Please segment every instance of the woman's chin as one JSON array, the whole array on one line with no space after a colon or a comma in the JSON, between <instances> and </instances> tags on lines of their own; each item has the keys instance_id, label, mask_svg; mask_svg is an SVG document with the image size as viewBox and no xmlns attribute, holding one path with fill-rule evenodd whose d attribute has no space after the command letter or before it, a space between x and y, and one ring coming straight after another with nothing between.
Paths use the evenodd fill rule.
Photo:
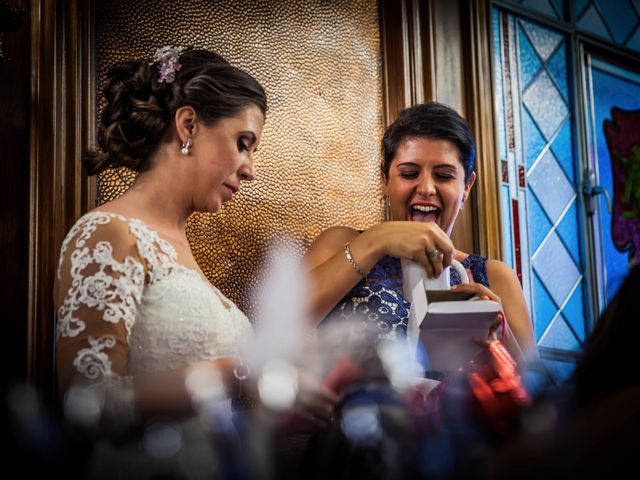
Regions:
<instances>
[{"instance_id":1,"label":"woman's chin","mask_svg":"<svg viewBox=\"0 0 640 480\"><path fill-rule=\"evenodd\" d=\"M201 206L194 211L196 211L200 213L207 213L214 214L219 212L223 206L225 202L215 201L211 201Z\"/></svg>"}]
</instances>

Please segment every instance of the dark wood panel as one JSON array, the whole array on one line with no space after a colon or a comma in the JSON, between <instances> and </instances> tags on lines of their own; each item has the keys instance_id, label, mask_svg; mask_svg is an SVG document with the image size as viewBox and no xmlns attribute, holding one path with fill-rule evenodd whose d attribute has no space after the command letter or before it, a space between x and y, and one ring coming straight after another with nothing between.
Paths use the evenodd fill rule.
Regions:
<instances>
[{"instance_id":1,"label":"dark wood panel","mask_svg":"<svg viewBox=\"0 0 640 480\"><path fill-rule=\"evenodd\" d=\"M2 48L5 56L11 59L0 64L0 160L2 170L0 190L0 265L2 269L0 289L4 328L3 332L7 340L2 349L7 358L8 371L4 375L4 379L12 383L25 381L27 373L27 324L29 221L29 151L30 119L30 81L31 63L30 40L30 17L16 32L4 35ZM30 8L29 0L16 0L8 3L13 8Z\"/></svg>"},{"instance_id":2,"label":"dark wood panel","mask_svg":"<svg viewBox=\"0 0 640 480\"><path fill-rule=\"evenodd\" d=\"M405 50L403 29L404 23L401 2L390 0L380 0L380 21L381 37L383 86L385 113L385 127L391 124L401 110L406 108L405 96L404 54Z\"/></svg>"},{"instance_id":3,"label":"dark wood panel","mask_svg":"<svg viewBox=\"0 0 640 480\"><path fill-rule=\"evenodd\" d=\"M27 372L30 380L39 388L47 401L53 397L53 353L54 331L53 282L60 246L66 233L81 213L87 210L92 202L91 185L82 172L81 165L82 150L87 143L87 126L94 123L95 97L93 93L94 74L91 70L92 1L41 1L33 1L34 16L32 39L32 86L34 102L31 109L30 182L30 218L28 325L28 359Z\"/></svg>"}]
</instances>

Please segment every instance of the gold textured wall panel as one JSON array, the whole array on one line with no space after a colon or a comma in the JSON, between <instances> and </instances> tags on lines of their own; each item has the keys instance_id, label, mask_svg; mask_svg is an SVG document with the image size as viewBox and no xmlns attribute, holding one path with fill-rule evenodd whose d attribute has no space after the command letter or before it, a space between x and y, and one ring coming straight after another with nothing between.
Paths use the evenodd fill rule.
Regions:
<instances>
[{"instance_id":1,"label":"gold textured wall panel","mask_svg":"<svg viewBox=\"0 0 640 480\"><path fill-rule=\"evenodd\" d=\"M381 219L380 190L378 171L383 114L378 6L376 0L311 0L173 1L105 0L98 3L96 15L97 80L100 91L106 70L115 61L132 57L151 57L158 47L166 45L192 46L213 50L252 74L263 84L268 94L269 108L261 145L256 155L257 180L243 186L239 194L217 214L194 214L189 220L187 233L197 260L210 280L252 318L256 309L250 295L266 264L268 247L290 237L299 256L323 229L337 224L366 228ZM98 181L98 195L102 202L117 197L130 185L134 178L130 171L104 173Z\"/></svg>"}]
</instances>

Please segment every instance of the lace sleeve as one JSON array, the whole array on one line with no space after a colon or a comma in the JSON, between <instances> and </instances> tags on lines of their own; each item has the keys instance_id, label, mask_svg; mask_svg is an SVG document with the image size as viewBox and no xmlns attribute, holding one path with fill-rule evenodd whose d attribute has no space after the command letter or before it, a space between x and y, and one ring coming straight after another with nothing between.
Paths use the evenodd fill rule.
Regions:
<instances>
[{"instance_id":1,"label":"lace sleeve","mask_svg":"<svg viewBox=\"0 0 640 480\"><path fill-rule=\"evenodd\" d=\"M128 342L145 283L145 268L137 249L136 239L130 232L126 219L110 214L95 212L86 215L79 220L69 233L62 246L55 287L55 301L57 316L56 345L58 381L62 392L66 392L71 385L78 381L95 383L120 384L127 371Z\"/></svg>"}]
</instances>

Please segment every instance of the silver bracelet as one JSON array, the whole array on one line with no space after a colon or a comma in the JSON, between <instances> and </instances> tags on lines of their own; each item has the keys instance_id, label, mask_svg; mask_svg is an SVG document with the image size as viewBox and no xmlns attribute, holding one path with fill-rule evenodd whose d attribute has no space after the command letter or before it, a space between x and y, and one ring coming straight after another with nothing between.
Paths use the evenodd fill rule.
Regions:
<instances>
[{"instance_id":1,"label":"silver bracelet","mask_svg":"<svg viewBox=\"0 0 640 480\"><path fill-rule=\"evenodd\" d=\"M344 253L346 258L349 262L354 270L360 274L361 276L366 277L368 273L363 271L352 257L349 245L349 242L346 242L344 246Z\"/></svg>"},{"instance_id":2,"label":"silver bracelet","mask_svg":"<svg viewBox=\"0 0 640 480\"><path fill-rule=\"evenodd\" d=\"M238 395L243 397L243 386L245 381L249 378L250 372L249 366L243 362L242 358L239 363L233 370L233 376L237 379L238 383Z\"/></svg>"}]
</instances>

